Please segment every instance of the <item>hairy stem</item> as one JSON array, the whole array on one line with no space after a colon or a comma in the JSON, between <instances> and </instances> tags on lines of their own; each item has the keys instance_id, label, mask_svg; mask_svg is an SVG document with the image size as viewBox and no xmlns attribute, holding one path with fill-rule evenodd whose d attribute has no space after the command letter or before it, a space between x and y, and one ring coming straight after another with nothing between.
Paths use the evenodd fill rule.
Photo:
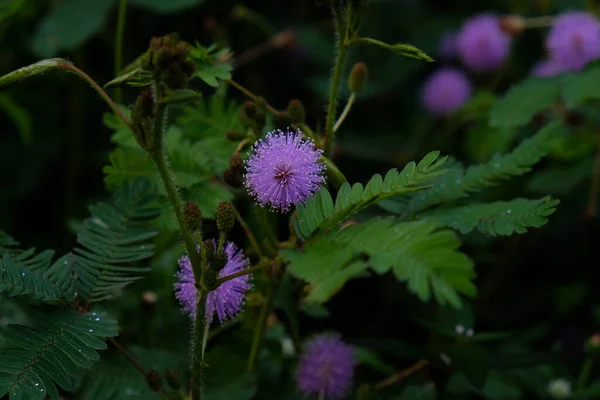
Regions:
<instances>
[{"instance_id":1,"label":"hairy stem","mask_svg":"<svg viewBox=\"0 0 600 400\"><path fill-rule=\"evenodd\" d=\"M253 100L256 100L258 96L257 96L244 87L238 83L230 79L229 78L226 82L248 97ZM276 114L277 110L273 107L267 103L266 106L267 110L271 112L272 114Z\"/></svg>"},{"instance_id":2,"label":"hairy stem","mask_svg":"<svg viewBox=\"0 0 600 400\"><path fill-rule=\"evenodd\" d=\"M120 0L119 4L117 22L117 28L115 36L114 63L114 73L115 77L118 75L122 67L123 51L123 45L124 31L126 18L127 4L127 0ZM114 95L116 102L120 104L122 100L122 92L121 88L116 88L114 91Z\"/></svg>"},{"instance_id":3,"label":"hairy stem","mask_svg":"<svg viewBox=\"0 0 600 400\"><path fill-rule=\"evenodd\" d=\"M420 360L411 366L401 371L378 383L375 386L376 389L381 389L388 386L396 383L409 376L426 367L430 363L426 360Z\"/></svg>"},{"instance_id":4,"label":"hairy stem","mask_svg":"<svg viewBox=\"0 0 600 400\"><path fill-rule=\"evenodd\" d=\"M215 287L218 287L219 285L237 277L253 273L254 272L262 270L273 265L273 261L269 260L268 262L264 262L254 266L245 269L218 279L215 282Z\"/></svg>"},{"instance_id":5,"label":"hairy stem","mask_svg":"<svg viewBox=\"0 0 600 400\"><path fill-rule=\"evenodd\" d=\"M84 80L89 83L92 87L106 102L112 110L133 133L134 130L132 124L121 110L108 94L88 75L83 71L78 68L73 64L69 62L64 62L59 64L58 68L63 70L74 73Z\"/></svg>"},{"instance_id":6,"label":"hairy stem","mask_svg":"<svg viewBox=\"0 0 600 400\"><path fill-rule=\"evenodd\" d=\"M349 113L354 103L356 98L356 94L352 93L343 111L333 128L333 131L335 134Z\"/></svg>"},{"instance_id":7,"label":"hairy stem","mask_svg":"<svg viewBox=\"0 0 600 400\"><path fill-rule=\"evenodd\" d=\"M260 258L263 258L263 253L254 234L249 226L245 220L234 206L234 211L238 222L244 230L252 246L255 250Z\"/></svg>"},{"instance_id":8,"label":"hairy stem","mask_svg":"<svg viewBox=\"0 0 600 400\"><path fill-rule=\"evenodd\" d=\"M262 307L254 333L249 357L247 365L247 372L253 372L256 368L256 366L260 348L266 327L266 321L271 311L278 286L278 281L273 280L269 283L267 297Z\"/></svg>"},{"instance_id":9,"label":"hairy stem","mask_svg":"<svg viewBox=\"0 0 600 400\"><path fill-rule=\"evenodd\" d=\"M205 336L207 336L205 313L206 309L206 296L207 292L204 290L198 290L196 306L196 311L193 328L193 336L191 352L191 400L200 400L204 398L203 388L204 370L204 352Z\"/></svg>"},{"instance_id":10,"label":"hairy stem","mask_svg":"<svg viewBox=\"0 0 600 400\"><path fill-rule=\"evenodd\" d=\"M336 116L337 101L347 48L345 41L345 35L346 31L343 19L339 14L339 12L332 4L332 11L334 15L334 20L336 24L337 36L336 57L330 86L328 107L325 128L325 142L324 151L327 156L330 154L334 139L335 133L333 130L334 123Z\"/></svg>"}]
</instances>

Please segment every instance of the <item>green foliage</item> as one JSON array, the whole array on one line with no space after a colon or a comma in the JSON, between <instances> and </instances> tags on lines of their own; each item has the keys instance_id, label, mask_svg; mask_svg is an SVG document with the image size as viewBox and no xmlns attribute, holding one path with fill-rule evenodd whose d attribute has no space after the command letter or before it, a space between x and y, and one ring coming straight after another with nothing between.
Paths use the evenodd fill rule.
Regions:
<instances>
[{"instance_id":1,"label":"green foliage","mask_svg":"<svg viewBox=\"0 0 600 400\"><path fill-rule=\"evenodd\" d=\"M436 205L460 199L494 185L503 180L526 173L549 152L551 144L557 130L562 125L557 122L553 122L539 131L531 137L524 140L511 152L505 155L495 154L489 162L465 168L458 164L454 166L446 173L433 182L432 188L416 194L407 200L394 198L379 204L389 212L406 216L414 215Z\"/></svg>"},{"instance_id":2,"label":"green foliage","mask_svg":"<svg viewBox=\"0 0 600 400\"><path fill-rule=\"evenodd\" d=\"M544 226L548 221L547 217L555 211L559 201L548 197L540 199L534 200L520 198L509 201L504 201L482 204L470 204L456 207L436 209L421 215L426 218L431 218L441 225L451 227L465 234L477 229L482 232L494 236L504 235L508 236L514 233L526 233L528 228Z\"/></svg>"},{"instance_id":3,"label":"green foliage","mask_svg":"<svg viewBox=\"0 0 600 400\"><path fill-rule=\"evenodd\" d=\"M229 49L223 49L217 50L216 44L206 48L197 43L190 53L190 57L194 62L196 66L196 76L212 87L217 87L219 84L219 80L226 80L231 78L231 72L233 68L230 63L222 61L225 58L230 58Z\"/></svg>"},{"instance_id":4,"label":"green foliage","mask_svg":"<svg viewBox=\"0 0 600 400\"><path fill-rule=\"evenodd\" d=\"M347 182L342 185L337 195L335 205L327 189L323 188L304 204L297 207L297 215L294 219L295 232L303 240L307 240L320 232L325 232L353 215L385 198L421 190L427 188L426 184L445 172L441 169L448 157L439 158L439 152L432 152L427 155L417 164L413 162L408 163L400 173L395 169L391 169L383 179L378 173L367 184L363 189L363 184L357 183L351 187Z\"/></svg>"},{"instance_id":5,"label":"green foliage","mask_svg":"<svg viewBox=\"0 0 600 400\"><path fill-rule=\"evenodd\" d=\"M96 0L91 2L87 0L65 0L58 2L53 2L51 10L43 19L37 29L32 46L34 53L41 57L52 57L60 52L73 50L84 41L88 39L106 25L107 16L118 0Z\"/></svg>"},{"instance_id":6,"label":"green foliage","mask_svg":"<svg viewBox=\"0 0 600 400\"><path fill-rule=\"evenodd\" d=\"M127 0L132 4L137 6L142 7L155 12L164 13L168 13L181 12L185 10L201 4L204 0Z\"/></svg>"},{"instance_id":7,"label":"green foliage","mask_svg":"<svg viewBox=\"0 0 600 400\"><path fill-rule=\"evenodd\" d=\"M10 325L1 331L3 337L13 343L14 348L0 350L0 357L2 364L0 371L0 397L9 393L10 399L44 399L47 395L53 398L58 398L57 385L66 390L72 390L80 378L82 369L88 368L100 358L96 350L107 349L103 339L117 335L117 323L101 312L90 312L82 314L70 309L44 308L36 310L31 310L37 326Z\"/></svg>"},{"instance_id":8,"label":"green foliage","mask_svg":"<svg viewBox=\"0 0 600 400\"><path fill-rule=\"evenodd\" d=\"M600 78L600 66L595 66L591 67L580 73L576 74L570 74L565 76L563 82L563 89L562 93L566 107L570 109L574 108L589 99L600 99L600 94L597 89L597 83Z\"/></svg>"},{"instance_id":9,"label":"green foliage","mask_svg":"<svg viewBox=\"0 0 600 400\"><path fill-rule=\"evenodd\" d=\"M561 85L560 80L556 79L550 79L537 78L533 79L528 79L514 86L507 92L503 98L497 101L490 114L490 125L498 127L515 127L527 124L533 117L536 113L545 109L552 105L560 97Z\"/></svg>"},{"instance_id":10,"label":"green foliage","mask_svg":"<svg viewBox=\"0 0 600 400\"><path fill-rule=\"evenodd\" d=\"M373 219L365 223L349 226L339 231L320 236L306 245L302 251L286 250L282 252L284 259L290 263L288 270L291 274L310 283L313 287L306 301L323 302L327 300L349 279L361 274L369 267L381 275L391 270L399 281L407 282L408 289L417 295L422 301L429 301L433 296L441 305L448 304L458 308L462 305L458 292L472 297L475 293L475 288L471 281L474 275L472 262L463 254L458 251L460 243L455 235L450 231L437 229L438 225L430 220L411 222L399 222L391 218Z\"/></svg>"},{"instance_id":11,"label":"green foliage","mask_svg":"<svg viewBox=\"0 0 600 400\"><path fill-rule=\"evenodd\" d=\"M151 258L154 246L151 239L157 234L148 226L158 215L155 190L150 182L140 177L134 181L125 183L114 192L113 199L110 203L101 202L90 207L91 217L84 221L77 235L78 248L57 260L44 274L48 277L66 293L72 295L76 294L82 301L99 301L112 297L114 292L141 278L149 269L136 263Z\"/></svg>"},{"instance_id":12,"label":"green foliage","mask_svg":"<svg viewBox=\"0 0 600 400\"><path fill-rule=\"evenodd\" d=\"M11 297L27 295L35 299L46 301L55 301L61 298L62 294L58 287L39 271L29 269L23 262L16 262L10 256L5 254L0 258L0 293L4 293Z\"/></svg>"},{"instance_id":13,"label":"green foliage","mask_svg":"<svg viewBox=\"0 0 600 400\"><path fill-rule=\"evenodd\" d=\"M150 389L144 376L126 359L118 354L101 360L87 373L82 385L78 390L78 395L81 400L122 400L136 398L147 400L160 400L161 396ZM157 370L164 379L167 370L172 369L176 371L181 369L181 360L167 352L156 350L150 350L134 347L127 349L129 353L148 370ZM166 386L167 382L162 382Z\"/></svg>"},{"instance_id":14,"label":"green foliage","mask_svg":"<svg viewBox=\"0 0 600 400\"><path fill-rule=\"evenodd\" d=\"M5 93L0 93L0 109L10 118L17 128L22 139L25 144L31 144L33 137L32 117L29 112L12 98L12 97Z\"/></svg>"}]
</instances>

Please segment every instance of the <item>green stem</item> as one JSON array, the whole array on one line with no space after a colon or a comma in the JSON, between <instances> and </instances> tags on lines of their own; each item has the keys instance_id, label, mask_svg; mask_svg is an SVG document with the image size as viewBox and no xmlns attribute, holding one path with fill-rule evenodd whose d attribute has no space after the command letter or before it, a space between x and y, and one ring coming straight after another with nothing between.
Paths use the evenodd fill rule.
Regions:
<instances>
[{"instance_id":1,"label":"green stem","mask_svg":"<svg viewBox=\"0 0 600 400\"><path fill-rule=\"evenodd\" d=\"M583 365L577 381L575 389L578 391L583 389L584 388L590 373L593 366L594 358L590 355L585 361Z\"/></svg>"},{"instance_id":2,"label":"green stem","mask_svg":"<svg viewBox=\"0 0 600 400\"><path fill-rule=\"evenodd\" d=\"M334 164L332 160L326 157L322 157L322 161L326 164L326 173L329 180L334 186L337 189L339 189L343 183L347 182L346 178L336 165Z\"/></svg>"},{"instance_id":3,"label":"green stem","mask_svg":"<svg viewBox=\"0 0 600 400\"><path fill-rule=\"evenodd\" d=\"M218 279L215 282L215 288L224 283L228 281L237 277L253 273L254 272L259 271L263 269L273 265L273 261L269 260L268 262L264 262L260 264L245 269Z\"/></svg>"},{"instance_id":4,"label":"green stem","mask_svg":"<svg viewBox=\"0 0 600 400\"><path fill-rule=\"evenodd\" d=\"M207 292L204 290L198 290L197 298L195 319L194 319L191 363L191 400L200 400L204 398L203 388L204 357L204 345L206 341L205 338L207 332L206 327L205 313L206 309L206 296Z\"/></svg>"},{"instance_id":5,"label":"green stem","mask_svg":"<svg viewBox=\"0 0 600 400\"><path fill-rule=\"evenodd\" d=\"M336 59L331 82L329 100L325 128L325 133L324 137L325 143L324 150L326 156L329 156L335 135L333 128L336 116L337 101L347 48L345 40L346 31L344 21L338 10L332 4L332 11L334 15L334 19L336 26L337 34Z\"/></svg>"},{"instance_id":6,"label":"green stem","mask_svg":"<svg viewBox=\"0 0 600 400\"><path fill-rule=\"evenodd\" d=\"M120 0L119 4L117 26L115 41L114 58L114 73L115 77L118 76L120 71L122 67L123 51L123 45L124 31L126 18L127 4L127 0ZM121 88L116 88L114 92L115 101L120 104L122 100L122 93Z\"/></svg>"},{"instance_id":7,"label":"green stem","mask_svg":"<svg viewBox=\"0 0 600 400\"><path fill-rule=\"evenodd\" d=\"M352 93L343 111L333 128L333 131L335 134L349 113L353 105L356 98L356 93Z\"/></svg>"},{"instance_id":8,"label":"green stem","mask_svg":"<svg viewBox=\"0 0 600 400\"><path fill-rule=\"evenodd\" d=\"M262 258L263 254L260 246L254 234L249 226L242 216L234 206L236 218L238 222L244 230L252 246L255 250L260 258Z\"/></svg>"},{"instance_id":9,"label":"green stem","mask_svg":"<svg viewBox=\"0 0 600 400\"><path fill-rule=\"evenodd\" d=\"M349 45L368 44L376 45L384 48L390 50L392 49L392 45L391 45L387 43L376 39L365 37L357 37L359 38L355 38L350 41Z\"/></svg>"},{"instance_id":10,"label":"green stem","mask_svg":"<svg viewBox=\"0 0 600 400\"><path fill-rule=\"evenodd\" d=\"M251 372L255 371L260 348L266 327L266 322L271 310L279 282L274 280L269 283L267 297L262 307L253 337L250 354L248 360L247 367L247 371Z\"/></svg>"},{"instance_id":11,"label":"green stem","mask_svg":"<svg viewBox=\"0 0 600 400\"><path fill-rule=\"evenodd\" d=\"M78 68L73 64L69 62L63 62L58 65L59 69L75 73L77 75L84 80L89 83L92 87L105 101L109 105L112 110L132 132L134 131L133 127L131 123L122 111L107 93L88 75L83 71Z\"/></svg>"}]
</instances>

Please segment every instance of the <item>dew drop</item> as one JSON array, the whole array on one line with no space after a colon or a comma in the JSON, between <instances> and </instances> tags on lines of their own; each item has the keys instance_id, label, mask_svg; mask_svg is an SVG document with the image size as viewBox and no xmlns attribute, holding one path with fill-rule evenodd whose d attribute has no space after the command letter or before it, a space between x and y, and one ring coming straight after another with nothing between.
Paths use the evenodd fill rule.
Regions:
<instances>
[{"instance_id":1,"label":"dew drop","mask_svg":"<svg viewBox=\"0 0 600 400\"><path fill-rule=\"evenodd\" d=\"M88 332L91 333L95 331L93 329L89 329Z\"/></svg>"}]
</instances>

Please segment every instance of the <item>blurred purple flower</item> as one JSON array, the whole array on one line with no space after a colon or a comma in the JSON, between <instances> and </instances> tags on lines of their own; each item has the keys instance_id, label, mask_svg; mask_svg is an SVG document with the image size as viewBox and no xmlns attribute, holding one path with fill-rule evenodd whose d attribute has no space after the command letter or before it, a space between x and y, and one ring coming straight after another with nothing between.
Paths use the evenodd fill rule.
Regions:
<instances>
[{"instance_id":1,"label":"blurred purple flower","mask_svg":"<svg viewBox=\"0 0 600 400\"><path fill-rule=\"evenodd\" d=\"M548 60L543 60L534 65L532 69L530 75L538 77L552 77L557 75L565 71L565 68L560 65L553 59L546 59Z\"/></svg>"},{"instance_id":2,"label":"blurred purple flower","mask_svg":"<svg viewBox=\"0 0 600 400\"><path fill-rule=\"evenodd\" d=\"M300 359L296 375L298 389L304 395L318 395L322 392L328 400L339 399L347 395L352 386L354 368L356 363L352 347L344 343L339 335L329 334L323 334L315 337L306 344Z\"/></svg>"},{"instance_id":3,"label":"blurred purple flower","mask_svg":"<svg viewBox=\"0 0 600 400\"><path fill-rule=\"evenodd\" d=\"M510 52L511 36L501 29L499 19L495 16L491 14L481 14L467 20L457 35L456 40L456 44L458 55L465 66L470 69L477 72L487 72L498 68L507 58Z\"/></svg>"},{"instance_id":4,"label":"blurred purple flower","mask_svg":"<svg viewBox=\"0 0 600 400\"><path fill-rule=\"evenodd\" d=\"M208 323L212 322L215 312L221 323L238 314L241 310L245 300L245 293L251 286L249 282L249 275L241 275L222 284L216 289L208 293L206 301L206 318ZM183 255L179 261L180 270L176 274L178 281L174 284L175 296L182 306L184 312L189 314L195 319L197 294L193 272L190 260L188 255ZM227 263L221 270L218 275L219 278L238 272L246 268L247 262L242 253L233 243L229 242L225 245L224 251L227 257Z\"/></svg>"},{"instance_id":5,"label":"blurred purple flower","mask_svg":"<svg viewBox=\"0 0 600 400\"><path fill-rule=\"evenodd\" d=\"M437 115L446 115L455 111L468 101L471 95L471 85L467 77L462 71L449 67L443 67L432 74L425 82L421 90L421 101L425 108L430 112Z\"/></svg>"},{"instance_id":6,"label":"blurred purple flower","mask_svg":"<svg viewBox=\"0 0 600 400\"><path fill-rule=\"evenodd\" d=\"M262 207L268 204L273 208L286 211L293 205L305 202L325 181L322 173L326 166L319 161L323 151L315 148L313 140L302 140L300 131L293 132L277 130L266 135L264 139L256 142L252 148L253 152L246 164L246 186L249 192Z\"/></svg>"},{"instance_id":7,"label":"blurred purple flower","mask_svg":"<svg viewBox=\"0 0 600 400\"><path fill-rule=\"evenodd\" d=\"M572 71L581 70L591 61L600 57L600 23L596 17L591 14L584 12L567 12L558 17L555 21L546 39L546 46L552 59L565 70Z\"/></svg>"},{"instance_id":8,"label":"blurred purple flower","mask_svg":"<svg viewBox=\"0 0 600 400\"><path fill-rule=\"evenodd\" d=\"M440 40L438 50L438 56L441 60L446 61L450 61L456 58L457 54L456 41L456 33L452 32L447 32L443 34Z\"/></svg>"}]
</instances>

